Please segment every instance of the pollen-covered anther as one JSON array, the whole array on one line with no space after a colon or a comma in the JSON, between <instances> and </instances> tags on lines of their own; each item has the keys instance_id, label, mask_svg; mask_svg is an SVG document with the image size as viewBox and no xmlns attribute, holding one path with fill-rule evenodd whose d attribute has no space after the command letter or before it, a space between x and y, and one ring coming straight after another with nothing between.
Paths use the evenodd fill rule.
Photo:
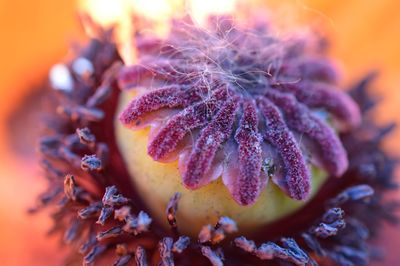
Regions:
<instances>
[{"instance_id":1,"label":"pollen-covered anther","mask_svg":"<svg viewBox=\"0 0 400 266\"><path fill-rule=\"evenodd\" d=\"M284 190L287 188L289 194L292 198L300 200L306 198L310 191L310 173L298 144L289 129L284 122L280 113L276 106L271 103L268 99L260 99L260 108L265 120L266 128L264 138L276 148L283 160L286 171L286 177L283 184L281 186Z\"/></svg>"},{"instance_id":2,"label":"pollen-covered anther","mask_svg":"<svg viewBox=\"0 0 400 266\"><path fill-rule=\"evenodd\" d=\"M122 67L117 80L122 90L141 90L121 113L120 120L126 127L136 130L151 125L148 153L155 161L166 162L178 160L183 184L190 189L197 189L210 183L220 176L235 201L241 205L250 205L255 203L270 179L290 197L297 200L306 200L310 194L311 184L311 165L323 169L332 176L341 176L348 167L348 159L337 132L356 128L361 120L358 106L347 94L337 88L338 76L334 66L316 47L307 37L280 39L269 32L267 27L234 25L233 21L223 25L217 20L211 20L206 29L189 23L175 23L169 35L164 39L141 36L137 37L139 64ZM275 175L271 169L278 169L280 174ZM271 168L266 170L266 163Z\"/></svg>"},{"instance_id":3,"label":"pollen-covered anther","mask_svg":"<svg viewBox=\"0 0 400 266\"><path fill-rule=\"evenodd\" d=\"M254 102L250 100L244 102L242 108L243 112L239 127L236 132L235 139L238 144L239 176L237 177L229 172L223 175L223 179L231 193L238 203L243 205L247 205L255 202L261 191L263 181L260 175L262 162L262 150L261 145L262 137L258 130L258 120L256 107Z\"/></svg>"}]
</instances>

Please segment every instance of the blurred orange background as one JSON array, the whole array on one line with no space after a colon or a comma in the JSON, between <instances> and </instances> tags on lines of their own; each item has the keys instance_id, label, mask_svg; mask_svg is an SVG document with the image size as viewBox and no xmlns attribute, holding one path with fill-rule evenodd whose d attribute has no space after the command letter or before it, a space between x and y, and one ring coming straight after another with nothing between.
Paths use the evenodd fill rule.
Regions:
<instances>
[{"instance_id":1,"label":"blurred orange background","mask_svg":"<svg viewBox=\"0 0 400 266\"><path fill-rule=\"evenodd\" d=\"M74 1L66 0L59 1L41 0L36 1L16 0L0 0L0 32L1 36L0 49L0 208L0 256L2 265L22 266L27 265L61 265L62 256L57 239L45 237L50 224L45 215L35 216L27 215L27 208L34 205L35 196L43 190L45 185L44 180L38 177L40 173L33 155L34 147L27 147L23 154L16 154L9 138L14 132L10 132L8 120L10 115L34 86L38 86L45 78L47 70L54 63L65 55L70 40L81 33L76 17ZM30 129L24 129L27 138L29 138Z\"/></svg>"},{"instance_id":2,"label":"blurred orange background","mask_svg":"<svg viewBox=\"0 0 400 266\"><path fill-rule=\"evenodd\" d=\"M26 209L34 205L35 196L44 188L44 181L38 177L40 173L37 167L33 144L17 152L9 139L16 127L9 127L9 115L22 103L24 98L46 77L46 72L52 64L63 58L71 41L75 39L81 39L83 34L78 22L76 12L77 1L65 0L37 0L33 1L19 0L0 0L0 32L1 36L0 47L0 256L2 265L62 265L62 253L55 238L45 238L46 230L50 227L45 215L31 216L26 215ZM372 69L378 69L381 74L376 84L376 93L384 99L376 111L376 116L381 124L396 120L400 124L400 17L398 13L400 2L395 0L356 0L342 1L302 0L269 1L255 0L263 5L272 7L283 16L298 16L324 28L332 44L330 52L333 58L342 63L344 76L344 84L349 84ZM399 227L385 230L386 234L382 240L390 257L384 265L400 265L400 257L397 250L400 245L400 232ZM400 149L400 135L398 129L386 143L387 148L394 152ZM25 136L29 138L30 128L23 128Z\"/></svg>"}]
</instances>

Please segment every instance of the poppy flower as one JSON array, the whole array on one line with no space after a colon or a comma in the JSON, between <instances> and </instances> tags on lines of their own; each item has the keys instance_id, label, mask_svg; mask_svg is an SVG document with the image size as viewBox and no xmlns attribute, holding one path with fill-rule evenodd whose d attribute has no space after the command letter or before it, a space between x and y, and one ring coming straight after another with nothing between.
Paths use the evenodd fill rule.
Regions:
<instances>
[{"instance_id":1,"label":"poppy flower","mask_svg":"<svg viewBox=\"0 0 400 266\"><path fill-rule=\"evenodd\" d=\"M226 17L214 17L206 29L186 21L176 21L167 37L146 36L138 32L135 38L139 63L125 66L115 45L112 32L95 26L97 35L66 60L51 69L46 104L41 121L47 128L39 140L42 167L49 184L48 190L41 195L36 210L52 205L54 224L52 231L61 234L72 252L68 258L72 262L82 257L86 265L115 258L115 265L125 265L134 261L139 265L185 265L189 263L199 265L287 264L304 265L366 265L377 256L369 246L371 237L378 234L383 220L396 221L394 210L398 204L384 199L386 192L396 188L393 178L395 159L381 148L382 141L394 126L378 126L370 117L376 102L369 90L375 76L372 72L350 86L348 95L340 90L335 66L327 59L325 39L306 34L298 38L275 37L271 32L273 25L251 18L246 25L236 24ZM223 209L209 210L218 206L218 195L224 193ZM141 128L152 125L150 134ZM123 130L122 125L139 131ZM268 219L259 218L267 212ZM260 203L262 208L252 208Z\"/></svg>"}]
</instances>

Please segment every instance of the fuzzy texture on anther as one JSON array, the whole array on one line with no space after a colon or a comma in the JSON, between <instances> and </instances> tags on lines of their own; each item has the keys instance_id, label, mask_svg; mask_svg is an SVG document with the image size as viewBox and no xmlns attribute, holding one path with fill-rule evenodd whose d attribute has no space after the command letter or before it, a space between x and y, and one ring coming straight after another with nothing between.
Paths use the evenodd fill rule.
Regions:
<instances>
[{"instance_id":1,"label":"fuzzy texture on anther","mask_svg":"<svg viewBox=\"0 0 400 266\"><path fill-rule=\"evenodd\" d=\"M359 108L349 96L337 87L338 76L334 65L325 58L321 47L309 33L297 37L277 38L268 27L260 22L244 26L236 23L229 17L211 18L207 27L202 28L188 21L178 21L173 24L170 34L164 39L146 36L138 36L137 45L139 60L137 64L123 67L118 78L119 85L123 90L137 89L139 95L133 99L120 115L120 121L129 128L136 129L151 126L152 130L147 153L156 161L166 162L178 159L183 183L188 189L198 189L221 176L225 185L238 204L249 205L255 202L270 178L290 197L297 200L305 200L309 196L311 184L310 164L316 165L334 176L341 176L348 167L347 155L335 130L345 131L357 127L360 122Z\"/></svg>"}]
</instances>

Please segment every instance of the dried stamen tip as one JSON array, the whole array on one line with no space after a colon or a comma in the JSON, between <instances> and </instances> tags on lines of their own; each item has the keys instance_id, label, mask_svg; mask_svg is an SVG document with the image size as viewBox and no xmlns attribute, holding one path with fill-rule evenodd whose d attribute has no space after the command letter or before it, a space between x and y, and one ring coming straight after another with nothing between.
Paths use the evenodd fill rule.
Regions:
<instances>
[{"instance_id":1,"label":"dried stamen tip","mask_svg":"<svg viewBox=\"0 0 400 266\"><path fill-rule=\"evenodd\" d=\"M188 189L197 189L208 184L222 175L223 182L237 203L244 205L254 204L270 178L290 197L297 200L306 200L310 194L311 182L310 164L322 168L332 176L341 176L348 167L347 155L335 130L348 130L357 126L361 121L359 109L356 103L336 86L337 76L335 67L318 51L310 52L315 44L304 38L280 39L259 25L244 27L236 25L230 20L222 25L215 19L209 23L207 30L188 23L175 23L169 36L163 40L157 39L149 46L149 36L138 36L139 64L123 67L119 73L118 83L122 89L145 88L145 93L134 98L120 115L120 121L129 128L138 129L151 125L152 131L147 152L154 160L164 162L178 159L183 183ZM280 169L281 175L264 171L263 162L273 162L274 169Z\"/></svg>"}]
</instances>

